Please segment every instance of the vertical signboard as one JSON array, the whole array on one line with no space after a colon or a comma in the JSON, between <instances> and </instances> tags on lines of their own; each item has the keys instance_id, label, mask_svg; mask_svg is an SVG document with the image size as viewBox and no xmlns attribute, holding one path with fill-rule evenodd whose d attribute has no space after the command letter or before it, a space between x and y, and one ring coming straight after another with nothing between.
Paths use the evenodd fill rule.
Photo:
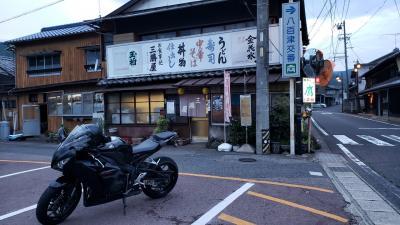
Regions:
<instances>
[{"instance_id":1,"label":"vertical signboard","mask_svg":"<svg viewBox=\"0 0 400 225\"><path fill-rule=\"evenodd\" d=\"M230 72L226 71L224 71L224 122L230 122L231 112L231 100L230 83Z\"/></svg>"},{"instance_id":2,"label":"vertical signboard","mask_svg":"<svg viewBox=\"0 0 400 225\"><path fill-rule=\"evenodd\" d=\"M316 89L315 82L315 78L303 78L303 103L315 103L316 95Z\"/></svg>"},{"instance_id":3,"label":"vertical signboard","mask_svg":"<svg viewBox=\"0 0 400 225\"><path fill-rule=\"evenodd\" d=\"M240 112L241 122L241 126L250 126L252 125L251 108L251 95L240 95Z\"/></svg>"},{"instance_id":4,"label":"vertical signboard","mask_svg":"<svg viewBox=\"0 0 400 225\"><path fill-rule=\"evenodd\" d=\"M282 76L286 78L300 77L300 31L299 26L300 20L299 13L299 2L292 3L284 3L282 6L282 21L283 33L282 37L283 49L283 61L282 69L283 71Z\"/></svg>"}]
</instances>

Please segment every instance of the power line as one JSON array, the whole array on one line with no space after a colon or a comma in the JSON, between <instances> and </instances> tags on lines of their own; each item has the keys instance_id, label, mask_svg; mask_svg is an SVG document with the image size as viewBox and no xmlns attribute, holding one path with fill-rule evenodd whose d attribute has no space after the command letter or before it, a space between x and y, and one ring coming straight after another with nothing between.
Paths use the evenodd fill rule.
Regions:
<instances>
[{"instance_id":1,"label":"power line","mask_svg":"<svg viewBox=\"0 0 400 225\"><path fill-rule=\"evenodd\" d=\"M400 12L398 7L397 2L396 0L393 0L395 4L397 11L399 15L400 18Z\"/></svg>"},{"instance_id":2,"label":"power line","mask_svg":"<svg viewBox=\"0 0 400 225\"><path fill-rule=\"evenodd\" d=\"M311 40L315 37L316 33L317 35L319 31L322 25L322 23L323 25L328 16L331 9L329 9L324 16L324 18L320 25L319 25L318 29L310 39ZM311 35L311 32L310 33Z\"/></svg>"},{"instance_id":3,"label":"power line","mask_svg":"<svg viewBox=\"0 0 400 225\"><path fill-rule=\"evenodd\" d=\"M311 33L314 28L316 24L324 9L328 1L329 0L325 0L325 2L322 8L317 17L317 18L312 26L310 31L309 34L311 34Z\"/></svg>"},{"instance_id":4,"label":"power line","mask_svg":"<svg viewBox=\"0 0 400 225\"><path fill-rule=\"evenodd\" d=\"M29 14L40 10L51 6L59 3L65 0L59 0L57 1L40 7L23 13L12 17L4 20L0 21L0 24L6 22L13 20L18 18Z\"/></svg>"},{"instance_id":5,"label":"power line","mask_svg":"<svg viewBox=\"0 0 400 225\"><path fill-rule=\"evenodd\" d=\"M369 23L372 18L383 8L387 1L388 0L385 0L381 6L375 11L367 21L354 32L352 34L353 36L358 32L365 26Z\"/></svg>"},{"instance_id":6,"label":"power line","mask_svg":"<svg viewBox=\"0 0 400 225\"><path fill-rule=\"evenodd\" d=\"M348 0L348 2L346 12L344 19L340 20L342 21L346 19L348 14L350 3L351 0Z\"/></svg>"}]
</instances>

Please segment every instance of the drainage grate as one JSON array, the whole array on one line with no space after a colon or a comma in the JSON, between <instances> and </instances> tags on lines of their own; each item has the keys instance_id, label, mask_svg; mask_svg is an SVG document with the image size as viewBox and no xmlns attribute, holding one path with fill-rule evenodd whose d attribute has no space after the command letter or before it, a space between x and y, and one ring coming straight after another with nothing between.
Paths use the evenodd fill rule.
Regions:
<instances>
[{"instance_id":1,"label":"drainage grate","mask_svg":"<svg viewBox=\"0 0 400 225\"><path fill-rule=\"evenodd\" d=\"M252 158L239 158L239 161L242 162L256 162L256 159Z\"/></svg>"}]
</instances>

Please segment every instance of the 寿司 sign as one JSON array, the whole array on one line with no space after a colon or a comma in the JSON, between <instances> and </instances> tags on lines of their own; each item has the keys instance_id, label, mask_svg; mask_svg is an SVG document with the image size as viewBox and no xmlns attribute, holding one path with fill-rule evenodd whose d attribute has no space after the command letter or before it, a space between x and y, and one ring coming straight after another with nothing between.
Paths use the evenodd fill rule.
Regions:
<instances>
[{"instance_id":1,"label":"\u5bff\u53f8 sign","mask_svg":"<svg viewBox=\"0 0 400 225\"><path fill-rule=\"evenodd\" d=\"M256 54L256 28L231 31L183 37L128 43L107 46L107 78L118 78L147 75L214 70L226 69L255 66ZM280 55L278 50L280 45L279 30L279 25L271 25L269 30L270 36L270 64L280 64Z\"/></svg>"}]
</instances>

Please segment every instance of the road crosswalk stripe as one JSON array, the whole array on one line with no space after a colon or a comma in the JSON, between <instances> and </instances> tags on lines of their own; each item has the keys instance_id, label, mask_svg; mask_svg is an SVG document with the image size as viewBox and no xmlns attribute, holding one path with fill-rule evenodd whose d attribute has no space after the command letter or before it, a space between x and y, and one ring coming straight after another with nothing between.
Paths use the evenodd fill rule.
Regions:
<instances>
[{"instance_id":1,"label":"road crosswalk stripe","mask_svg":"<svg viewBox=\"0 0 400 225\"><path fill-rule=\"evenodd\" d=\"M365 140L378 146L394 146L394 145L371 136L365 135L356 135L359 137Z\"/></svg>"},{"instance_id":2,"label":"road crosswalk stripe","mask_svg":"<svg viewBox=\"0 0 400 225\"><path fill-rule=\"evenodd\" d=\"M400 137L395 135L381 135L384 137L392 140L398 142L400 142Z\"/></svg>"},{"instance_id":3,"label":"road crosswalk stripe","mask_svg":"<svg viewBox=\"0 0 400 225\"><path fill-rule=\"evenodd\" d=\"M343 144L355 145L359 145L360 144L356 142L345 135L332 135Z\"/></svg>"}]
</instances>

